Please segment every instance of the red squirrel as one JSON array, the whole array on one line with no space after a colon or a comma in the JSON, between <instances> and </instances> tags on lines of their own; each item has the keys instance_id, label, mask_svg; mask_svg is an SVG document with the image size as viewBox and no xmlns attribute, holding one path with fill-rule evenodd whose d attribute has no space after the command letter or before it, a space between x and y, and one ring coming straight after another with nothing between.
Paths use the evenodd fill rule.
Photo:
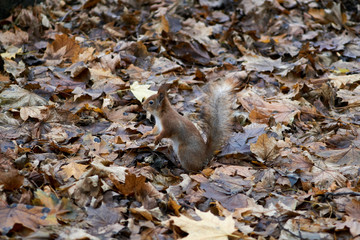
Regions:
<instances>
[{"instance_id":1,"label":"red squirrel","mask_svg":"<svg viewBox=\"0 0 360 240\"><path fill-rule=\"evenodd\" d=\"M235 85L229 81L225 81L219 84L213 83L209 85L209 91L202 112L202 116L204 123L203 130L207 139L204 140L199 131L191 121L177 112L172 106L167 96L167 91L171 85L165 83L159 88L157 93L147 98L143 103L143 108L154 116L155 120L155 126L152 131L145 133L143 137L152 134L158 134L155 139L156 146L162 138L170 138L173 143L173 148L183 168L188 171L198 171L203 169L209 162L213 156L214 151L218 150L222 143L230 135L231 111L231 93Z\"/></svg>"}]
</instances>

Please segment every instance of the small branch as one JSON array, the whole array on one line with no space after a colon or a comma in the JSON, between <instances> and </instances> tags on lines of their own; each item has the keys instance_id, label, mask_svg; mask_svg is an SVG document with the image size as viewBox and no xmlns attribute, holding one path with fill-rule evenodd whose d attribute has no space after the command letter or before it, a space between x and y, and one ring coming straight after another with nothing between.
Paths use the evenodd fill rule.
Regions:
<instances>
[{"instance_id":1,"label":"small branch","mask_svg":"<svg viewBox=\"0 0 360 240\"><path fill-rule=\"evenodd\" d=\"M334 196L342 196L347 195L356 196L360 196L360 193L358 192L343 192L337 193L329 192L325 192L327 193L320 194L316 194L315 197L319 196L323 196L326 200L327 199L331 196L333 197Z\"/></svg>"},{"instance_id":2,"label":"small branch","mask_svg":"<svg viewBox=\"0 0 360 240\"><path fill-rule=\"evenodd\" d=\"M303 239L301 235L300 228L299 229L299 235L297 235L284 227L281 223L279 219L276 219L277 222L281 230L283 230L289 233L293 236L300 239Z\"/></svg>"}]
</instances>

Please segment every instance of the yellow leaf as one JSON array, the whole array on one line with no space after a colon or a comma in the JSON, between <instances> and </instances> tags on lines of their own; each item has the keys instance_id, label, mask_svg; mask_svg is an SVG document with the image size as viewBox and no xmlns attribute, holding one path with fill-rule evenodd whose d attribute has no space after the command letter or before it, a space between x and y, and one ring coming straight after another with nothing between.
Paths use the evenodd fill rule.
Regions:
<instances>
[{"instance_id":1,"label":"yellow leaf","mask_svg":"<svg viewBox=\"0 0 360 240\"><path fill-rule=\"evenodd\" d=\"M19 48L12 46L10 47L9 47L5 53L1 53L0 56L3 58L7 59L11 59L16 57L16 54L21 54L23 52L22 49L23 48Z\"/></svg>"},{"instance_id":2,"label":"yellow leaf","mask_svg":"<svg viewBox=\"0 0 360 240\"><path fill-rule=\"evenodd\" d=\"M84 172L87 167L87 165L78 164L73 161L72 161L67 165L62 167L62 168L61 172L65 174L66 178L64 179L65 181L69 179L71 176L75 176L73 177L78 180Z\"/></svg>"},{"instance_id":3,"label":"yellow leaf","mask_svg":"<svg viewBox=\"0 0 360 240\"><path fill-rule=\"evenodd\" d=\"M346 68L339 68L335 70L332 71L336 74L345 74L349 72L350 72L350 70Z\"/></svg>"},{"instance_id":4,"label":"yellow leaf","mask_svg":"<svg viewBox=\"0 0 360 240\"><path fill-rule=\"evenodd\" d=\"M191 240L227 240L230 235L237 230L235 227L235 222L232 216L228 216L223 220L221 220L210 212L202 212L196 209L196 213L201 219L200 221L196 221L187 217L183 215L179 217L171 217L171 220L173 220L175 225L176 225L189 234L188 236L182 239Z\"/></svg>"},{"instance_id":5,"label":"yellow leaf","mask_svg":"<svg viewBox=\"0 0 360 240\"><path fill-rule=\"evenodd\" d=\"M149 87L152 85L139 85L139 83L138 82L134 82L130 87L131 92L132 92L137 99L141 102L145 97L145 99L151 96L152 95L158 93L155 91L149 90Z\"/></svg>"}]
</instances>

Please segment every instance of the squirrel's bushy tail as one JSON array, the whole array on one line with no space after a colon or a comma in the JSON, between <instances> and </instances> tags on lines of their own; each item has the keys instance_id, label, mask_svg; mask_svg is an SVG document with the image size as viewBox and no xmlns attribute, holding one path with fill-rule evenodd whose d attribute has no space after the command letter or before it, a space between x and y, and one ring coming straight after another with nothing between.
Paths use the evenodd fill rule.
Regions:
<instances>
[{"instance_id":1,"label":"squirrel's bushy tail","mask_svg":"<svg viewBox=\"0 0 360 240\"><path fill-rule=\"evenodd\" d=\"M235 83L229 79L225 81L213 84L209 84L207 98L207 104L203 104L205 105L202 112L203 116L204 126L204 131L207 138L206 142L207 162L208 163L212 157L215 151L219 149L226 139L230 136L231 130L231 124L232 120L231 113L231 107L232 93L236 83Z\"/></svg>"}]
</instances>

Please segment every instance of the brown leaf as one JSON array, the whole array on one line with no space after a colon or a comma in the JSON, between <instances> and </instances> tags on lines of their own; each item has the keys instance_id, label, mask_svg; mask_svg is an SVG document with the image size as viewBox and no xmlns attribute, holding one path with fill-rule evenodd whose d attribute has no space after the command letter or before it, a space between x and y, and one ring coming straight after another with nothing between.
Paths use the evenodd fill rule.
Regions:
<instances>
[{"instance_id":1,"label":"brown leaf","mask_svg":"<svg viewBox=\"0 0 360 240\"><path fill-rule=\"evenodd\" d=\"M17 85L10 85L10 87L0 93L0 105L1 105L5 108L15 108L27 106L42 106L47 104L48 102L43 98L38 95L20 87Z\"/></svg>"},{"instance_id":2,"label":"brown leaf","mask_svg":"<svg viewBox=\"0 0 360 240\"><path fill-rule=\"evenodd\" d=\"M317 155L326 158L327 163L328 162L335 163L341 166L346 165L360 165L360 149L355 146L355 144L351 144L348 148L343 149L329 150L322 151L317 153Z\"/></svg>"},{"instance_id":3,"label":"brown leaf","mask_svg":"<svg viewBox=\"0 0 360 240\"><path fill-rule=\"evenodd\" d=\"M5 46L12 45L18 46L28 42L29 38L29 37L28 33L23 31L19 28L15 26L14 25L15 33L11 32L12 31L7 31L1 34L0 35L0 42L4 44Z\"/></svg>"},{"instance_id":4,"label":"brown leaf","mask_svg":"<svg viewBox=\"0 0 360 240\"><path fill-rule=\"evenodd\" d=\"M20 116L22 119L22 120L26 121L29 117L38 119L41 121L47 119L49 116L49 112L50 114L49 108L44 106L33 106L29 107L21 107L20 110Z\"/></svg>"},{"instance_id":5,"label":"brown leaf","mask_svg":"<svg viewBox=\"0 0 360 240\"><path fill-rule=\"evenodd\" d=\"M62 167L62 170L59 172L62 172L65 176L64 180L67 181L70 177L74 176L73 177L78 180L82 175L85 171L85 169L89 166L85 165L76 163L73 161L70 162L70 163Z\"/></svg>"},{"instance_id":6,"label":"brown leaf","mask_svg":"<svg viewBox=\"0 0 360 240\"><path fill-rule=\"evenodd\" d=\"M97 89L101 90L106 93L112 93L119 89L123 88L125 84L123 80L119 77L112 74L110 70L107 70L99 68L90 68L91 78L90 78L93 82L93 83L92 89Z\"/></svg>"},{"instance_id":7,"label":"brown leaf","mask_svg":"<svg viewBox=\"0 0 360 240\"><path fill-rule=\"evenodd\" d=\"M275 121L279 123L289 124L293 122L295 116L300 112L299 107L299 103L295 101L287 100L289 99L279 100L275 102L268 103L261 97L250 90L241 94L240 102L247 111L250 112L250 119L252 122L263 123L268 123L270 117L274 117Z\"/></svg>"},{"instance_id":8,"label":"brown leaf","mask_svg":"<svg viewBox=\"0 0 360 240\"><path fill-rule=\"evenodd\" d=\"M266 125L264 124L260 124L254 123L244 127L244 132L235 134L229 139L227 144L224 147L220 155L220 156L224 156L230 154L249 154L251 153L250 148L250 144L255 143L257 140L258 136L264 133L265 133L265 129Z\"/></svg>"},{"instance_id":9,"label":"brown leaf","mask_svg":"<svg viewBox=\"0 0 360 240\"><path fill-rule=\"evenodd\" d=\"M340 173L336 170L316 170L315 174L314 172L314 178L310 181L313 182L319 187L322 189L326 189L330 187L334 182L337 186L342 187L346 186L346 178Z\"/></svg>"},{"instance_id":10,"label":"brown leaf","mask_svg":"<svg viewBox=\"0 0 360 240\"><path fill-rule=\"evenodd\" d=\"M4 68L6 72L12 75L16 78L20 77L21 74L25 71L26 67L23 61L21 61L17 62L10 59L5 59Z\"/></svg>"},{"instance_id":11,"label":"brown leaf","mask_svg":"<svg viewBox=\"0 0 360 240\"><path fill-rule=\"evenodd\" d=\"M266 161L270 161L275 159L278 155L278 149L276 145L276 141L274 137L269 138L266 134L262 134L258 139L256 143L254 143L250 144L250 148L252 153L256 154L259 158Z\"/></svg>"},{"instance_id":12,"label":"brown leaf","mask_svg":"<svg viewBox=\"0 0 360 240\"><path fill-rule=\"evenodd\" d=\"M44 54L44 59L47 59L47 64L50 65L56 65L62 62L63 58L65 60L72 60L74 63L74 59L77 58L80 51L80 46L76 43L75 38L75 37L70 38L65 34L60 35L58 34L59 35L55 35L55 40L50 44L48 44L47 48Z\"/></svg>"},{"instance_id":13,"label":"brown leaf","mask_svg":"<svg viewBox=\"0 0 360 240\"><path fill-rule=\"evenodd\" d=\"M121 218L121 216L115 209L107 207L104 203L99 208L93 209L95 208L87 208L87 219L90 225L95 228L104 227L109 225L118 223Z\"/></svg>"},{"instance_id":14,"label":"brown leaf","mask_svg":"<svg viewBox=\"0 0 360 240\"><path fill-rule=\"evenodd\" d=\"M351 217L359 221L360 221L360 201L356 200L357 199L352 199L350 203L346 204L345 208L345 212Z\"/></svg>"},{"instance_id":15,"label":"brown leaf","mask_svg":"<svg viewBox=\"0 0 360 240\"><path fill-rule=\"evenodd\" d=\"M12 229L15 224L21 224L26 227L34 231L40 226L54 225L58 224L55 214L55 210L45 207L41 207L29 205L17 204L13 204L9 206L6 205L2 202L0 202L0 217L3 221L0 221L0 227L3 234L7 233Z\"/></svg>"},{"instance_id":16,"label":"brown leaf","mask_svg":"<svg viewBox=\"0 0 360 240\"><path fill-rule=\"evenodd\" d=\"M156 199L162 198L164 196L157 190L156 190L152 184L148 182L145 182L146 178L147 177L141 176L137 176L134 174L127 174L126 177L125 183L123 184L116 183L116 180L110 177L110 178L113 182L120 192L126 196L131 195L135 195L137 201L142 202L142 203L146 209L151 209L155 207L156 205Z\"/></svg>"},{"instance_id":17,"label":"brown leaf","mask_svg":"<svg viewBox=\"0 0 360 240\"><path fill-rule=\"evenodd\" d=\"M0 185L3 185L3 188L6 190L15 190L19 188L23 185L24 177L25 176L20 175L18 170L14 169L7 170L9 171L0 170Z\"/></svg>"},{"instance_id":18,"label":"brown leaf","mask_svg":"<svg viewBox=\"0 0 360 240\"><path fill-rule=\"evenodd\" d=\"M360 234L360 227L359 229L360 222L359 220L349 217L345 216L345 222L338 223L336 226L336 230L343 229L346 227L349 229L350 229L350 233L351 233L353 237L359 236Z\"/></svg>"},{"instance_id":19,"label":"brown leaf","mask_svg":"<svg viewBox=\"0 0 360 240\"><path fill-rule=\"evenodd\" d=\"M237 208L242 208L247 207L247 201L248 197L241 193L248 189L249 189L251 184L249 180L244 180L240 177L231 177L224 174L220 172L218 176L213 175L213 181L202 182L200 186L205 192L203 195L208 198L217 200L227 209L231 211L235 210Z\"/></svg>"},{"instance_id":20,"label":"brown leaf","mask_svg":"<svg viewBox=\"0 0 360 240\"><path fill-rule=\"evenodd\" d=\"M66 222L75 220L78 214L79 210L70 200L65 198L59 199L53 191L49 187L45 187L44 191L43 191L39 189L35 192L35 196L34 201L35 202L52 210L55 214L57 219L61 221Z\"/></svg>"}]
</instances>

